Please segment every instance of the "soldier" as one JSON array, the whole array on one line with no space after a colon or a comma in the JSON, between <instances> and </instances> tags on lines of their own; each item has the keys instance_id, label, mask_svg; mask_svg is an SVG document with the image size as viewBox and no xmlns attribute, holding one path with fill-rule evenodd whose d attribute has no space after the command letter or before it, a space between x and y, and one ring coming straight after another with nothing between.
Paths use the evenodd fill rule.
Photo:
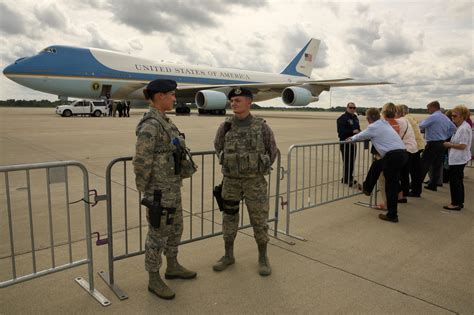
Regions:
<instances>
[{"instance_id":1,"label":"soldier","mask_svg":"<svg viewBox=\"0 0 474 315\"><path fill-rule=\"evenodd\" d=\"M234 116L228 118L219 126L214 143L224 176L222 185L223 217L223 233L225 245L225 254L213 267L214 271L223 271L230 265L234 264L233 245L237 233L239 218L238 212L240 200L245 199L251 223L254 230L254 235L258 246L259 256L258 262L260 275L267 276L271 274L271 269L267 255L267 244L269 240L267 222L269 210L267 183L263 175L268 175L278 152L272 130L263 119L252 116L250 112L253 97L251 91L245 88L236 88L231 90L228 96Z\"/></svg>"},{"instance_id":2,"label":"soldier","mask_svg":"<svg viewBox=\"0 0 474 315\"><path fill-rule=\"evenodd\" d=\"M184 136L167 116L165 112L171 110L175 101L175 91L177 83L171 80L155 80L150 82L144 91L145 98L150 101L150 108L138 124L136 131L137 138L136 151L133 161L137 189L145 195L142 203L147 206L147 219L149 226L145 247L145 267L149 274L148 290L163 299L173 299L175 294L164 282L161 278L159 272L162 262L161 255L163 251L167 259L166 279L191 279L196 277L196 272L188 270L179 264L177 260L178 248L183 230L183 220L180 188L182 184L182 178L191 176L195 169L190 170L185 168L190 163L181 163L186 160L179 154L185 147Z\"/></svg>"}]
</instances>

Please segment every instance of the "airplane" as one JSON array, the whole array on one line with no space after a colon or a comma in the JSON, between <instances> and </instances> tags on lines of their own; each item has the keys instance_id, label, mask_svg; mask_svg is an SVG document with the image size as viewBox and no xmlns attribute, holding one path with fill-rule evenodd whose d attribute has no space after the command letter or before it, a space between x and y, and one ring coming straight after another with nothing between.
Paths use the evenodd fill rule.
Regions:
<instances>
[{"instance_id":1,"label":"airplane","mask_svg":"<svg viewBox=\"0 0 474 315\"><path fill-rule=\"evenodd\" d=\"M176 94L177 102L176 113L189 113L189 108L185 103L195 103L200 114L218 114L223 115L228 104L227 95L231 89L238 86L249 88L253 93L255 102L281 97L284 104L291 106L304 106L319 100L319 95L324 91L328 91L333 87L340 87L391 84L387 82L357 82L350 78L344 78L324 80L315 80L310 77L320 44L320 40L312 38L279 74L223 68L217 68L160 62L156 62L118 52L94 48L87 48L59 45L49 46L33 56L20 58L5 68L3 72L5 76L17 83L36 90L57 95L61 99L65 100L69 97L95 99L108 97L115 99L145 101L142 91L149 81L160 78L176 80L178 84Z\"/></svg>"}]
</instances>

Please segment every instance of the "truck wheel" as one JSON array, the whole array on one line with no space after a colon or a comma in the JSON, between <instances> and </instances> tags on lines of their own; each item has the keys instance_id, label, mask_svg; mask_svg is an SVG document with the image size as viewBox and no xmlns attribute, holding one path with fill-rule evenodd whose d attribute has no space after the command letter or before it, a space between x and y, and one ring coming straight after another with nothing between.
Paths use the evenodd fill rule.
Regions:
<instances>
[{"instance_id":1,"label":"truck wheel","mask_svg":"<svg viewBox=\"0 0 474 315\"><path fill-rule=\"evenodd\" d=\"M72 115L72 114L71 110L65 110L62 115L64 117L71 117Z\"/></svg>"},{"instance_id":2,"label":"truck wheel","mask_svg":"<svg viewBox=\"0 0 474 315\"><path fill-rule=\"evenodd\" d=\"M93 112L93 116L96 117L100 117L102 114L103 113L99 110L97 110Z\"/></svg>"}]
</instances>

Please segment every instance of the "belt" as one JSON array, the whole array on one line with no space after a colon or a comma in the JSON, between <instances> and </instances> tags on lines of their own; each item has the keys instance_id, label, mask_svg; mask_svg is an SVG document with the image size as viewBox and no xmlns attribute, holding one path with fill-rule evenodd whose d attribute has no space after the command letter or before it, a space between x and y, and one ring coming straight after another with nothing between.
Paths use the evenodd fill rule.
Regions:
<instances>
[{"instance_id":1,"label":"belt","mask_svg":"<svg viewBox=\"0 0 474 315\"><path fill-rule=\"evenodd\" d=\"M404 149L398 149L396 150L392 150L387 152L386 155L389 154L395 153L408 152Z\"/></svg>"}]
</instances>

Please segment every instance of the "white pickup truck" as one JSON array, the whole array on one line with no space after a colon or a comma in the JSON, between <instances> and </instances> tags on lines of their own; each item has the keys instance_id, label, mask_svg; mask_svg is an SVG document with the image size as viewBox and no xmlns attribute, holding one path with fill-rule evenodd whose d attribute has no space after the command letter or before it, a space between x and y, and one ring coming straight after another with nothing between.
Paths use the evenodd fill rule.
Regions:
<instances>
[{"instance_id":1,"label":"white pickup truck","mask_svg":"<svg viewBox=\"0 0 474 315\"><path fill-rule=\"evenodd\" d=\"M107 110L105 102L102 100L96 101L98 100L78 100L69 105L61 105L56 107L56 114L60 115L64 117L70 117L74 115L84 115L88 116L99 117L107 114Z\"/></svg>"}]
</instances>

